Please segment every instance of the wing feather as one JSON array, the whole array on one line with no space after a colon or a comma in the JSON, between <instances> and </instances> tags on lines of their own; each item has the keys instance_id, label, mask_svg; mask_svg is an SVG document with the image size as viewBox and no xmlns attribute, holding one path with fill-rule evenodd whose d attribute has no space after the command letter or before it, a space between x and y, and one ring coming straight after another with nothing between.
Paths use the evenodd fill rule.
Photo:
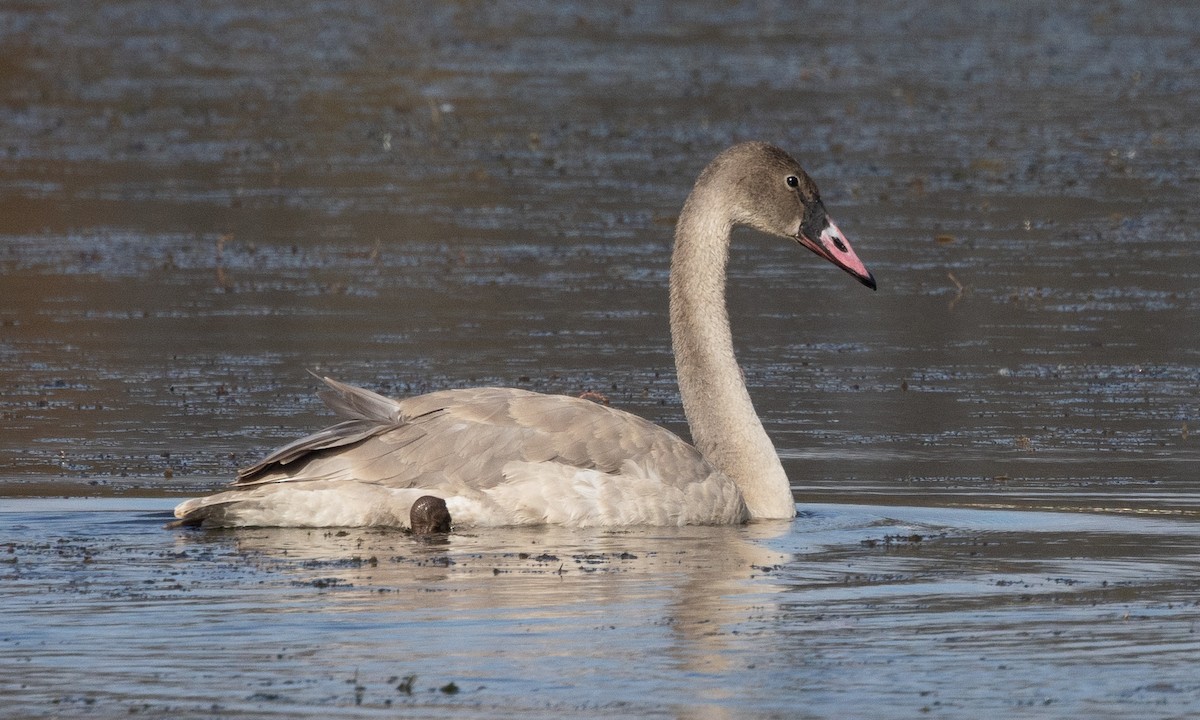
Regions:
<instances>
[{"instance_id":1,"label":"wing feather","mask_svg":"<svg viewBox=\"0 0 1200 720\"><path fill-rule=\"evenodd\" d=\"M527 507L504 521L539 516L548 521L576 522L575 517L624 517L624 505L634 508L628 522L676 522L684 511L674 506L688 497L702 500L697 521L705 522L704 505L725 508L711 517L737 517L745 510L735 486L706 461L695 448L672 433L635 415L579 398L545 395L517 389L483 388L441 391L398 401L325 377L327 388L320 395L342 421L282 447L240 472L232 490L209 500L214 512L232 512L237 495L266 486L299 483L316 488L347 481L393 493L416 489L446 497L466 498L483 506ZM262 493L246 496L247 501L266 502ZM196 503L197 515L203 512L204 503Z\"/></svg>"}]
</instances>

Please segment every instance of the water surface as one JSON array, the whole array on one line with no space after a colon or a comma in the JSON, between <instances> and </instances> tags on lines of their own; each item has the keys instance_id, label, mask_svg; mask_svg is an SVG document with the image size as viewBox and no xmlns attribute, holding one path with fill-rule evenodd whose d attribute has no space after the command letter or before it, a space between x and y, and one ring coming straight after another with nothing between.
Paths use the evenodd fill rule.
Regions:
<instances>
[{"instance_id":1,"label":"water surface","mask_svg":"<svg viewBox=\"0 0 1200 720\"><path fill-rule=\"evenodd\" d=\"M386 715L404 702L436 714L574 710L649 715L851 716L864 707L898 714L1179 717L1200 713L1197 687L1182 668L1194 637L1200 358L1199 174L1200 10L1180 4L733 3L719 6L441 3L107 3L97 8L35 1L0 7L0 530L10 557L4 585L3 675L28 712L112 715L132 711L294 715L307 707ZM793 151L819 183L826 206L880 282L873 294L793 245L739 233L731 263L730 310L748 386L806 513L790 527L619 533L458 535L437 549L382 532L181 534L162 530L163 510L182 497L214 490L268 448L329 423L308 368L394 395L484 383L607 396L612 403L684 433L664 312L671 225L696 173L725 145L763 138ZM387 679L416 673L420 692L411 699ZM571 574L534 561L545 543Z\"/></svg>"},{"instance_id":2,"label":"water surface","mask_svg":"<svg viewBox=\"0 0 1200 720\"><path fill-rule=\"evenodd\" d=\"M159 499L14 500L0 516L5 597L0 648L7 666L0 682L8 711L26 718L81 714L250 717L557 716L564 714L688 717L958 717L964 712L1012 717L1186 717L1200 702L1193 660L1200 650L1198 588L1200 549L1193 522L1148 517L862 505L811 505L796 522L719 528L589 530L531 529L460 532L431 544L388 530L163 531L169 503Z\"/></svg>"}]
</instances>

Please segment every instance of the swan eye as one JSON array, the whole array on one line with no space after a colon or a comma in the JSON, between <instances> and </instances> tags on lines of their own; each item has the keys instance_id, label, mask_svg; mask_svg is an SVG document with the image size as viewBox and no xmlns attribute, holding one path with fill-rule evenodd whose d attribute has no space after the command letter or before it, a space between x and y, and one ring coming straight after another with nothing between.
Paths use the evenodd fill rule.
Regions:
<instances>
[{"instance_id":1,"label":"swan eye","mask_svg":"<svg viewBox=\"0 0 1200 720\"><path fill-rule=\"evenodd\" d=\"M799 184L799 180L797 176L793 175L789 175L786 179L786 184L791 188L797 188Z\"/></svg>"}]
</instances>

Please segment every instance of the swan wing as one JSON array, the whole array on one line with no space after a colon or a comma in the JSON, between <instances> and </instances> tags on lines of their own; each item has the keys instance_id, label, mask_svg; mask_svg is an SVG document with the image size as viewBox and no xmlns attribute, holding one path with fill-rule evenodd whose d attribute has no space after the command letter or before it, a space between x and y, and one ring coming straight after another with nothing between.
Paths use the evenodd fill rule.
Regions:
<instances>
[{"instance_id":1,"label":"swan wing","mask_svg":"<svg viewBox=\"0 0 1200 720\"><path fill-rule=\"evenodd\" d=\"M485 388L443 391L398 401L326 378L328 389L321 395L343 421L282 447L241 473L230 491L181 503L175 512L184 524L229 525L408 525L408 509L419 496L429 494L444 498L456 525L501 525L555 523L575 526L647 524L668 525L741 522L749 517L740 493L729 478L712 467L695 448L672 433L634 415L578 398L540 394L517 389Z\"/></svg>"},{"instance_id":2,"label":"swan wing","mask_svg":"<svg viewBox=\"0 0 1200 720\"><path fill-rule=\"evenodd\" d=\"M505 467L510 463L552 463L604 473L629 472L631 462L667 484L681 485L714 472L696 449L672 433L637 416L583 399L504 388L483 388L442 391L398 401L330 379L324 379L330 389L322 393L323 400L345 420L280 448L240 473L235 485L350 479L394 488L417 487L432 489L443 487L486 489L506 482Z\"/></svg>"}]
</instances>

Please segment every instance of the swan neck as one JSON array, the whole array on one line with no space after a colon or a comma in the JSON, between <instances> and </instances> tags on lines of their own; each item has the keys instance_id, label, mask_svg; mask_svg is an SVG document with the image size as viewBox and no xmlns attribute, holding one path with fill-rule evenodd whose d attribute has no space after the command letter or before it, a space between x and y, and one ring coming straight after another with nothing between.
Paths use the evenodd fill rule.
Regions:
<instances>
[{"instance_id":1,"label":"swan neck","mask_svg":"<svg viewBox=\"0 0 1200 720\"><path fill-rule=\"evenodd\" d=\"M726 272L734 217L718 190L705 184L703 176L683 207L677 226L670 278L670 318L681 398L694 443L709 462L739 485L752 518L789 518L795 515L795 503L786 474L755 410L736 359L725 298Z\"/></svg>"}]
</instances>

